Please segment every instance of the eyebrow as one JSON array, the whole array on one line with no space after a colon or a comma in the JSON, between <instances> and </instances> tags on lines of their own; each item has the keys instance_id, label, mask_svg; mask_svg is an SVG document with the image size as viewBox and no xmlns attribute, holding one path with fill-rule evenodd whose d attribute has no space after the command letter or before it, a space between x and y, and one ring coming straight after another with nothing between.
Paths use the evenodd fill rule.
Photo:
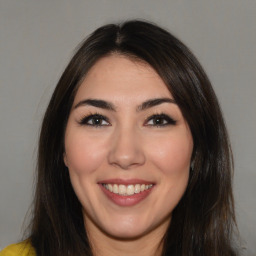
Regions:
<instances>
[{"instance_id":1,"label":"eyebrow","mask_svg":"<svg viewBox=\"0 0 256 256\"><path fill-rule=\"evenodd\" d=\"M137 111L142 111L155 106L165 103L171 103L176 104L175 100L170 98L156 98L154 99L150 99L144 102L140 105L137 107Z\"/></svg>"},{"instance_id":2,"label":"eyebrow","mask_svg":"<svg viewBox=\"0 0 256 256\"><path fill-rule=\"evenodd\" d=\"M116 107L111 103L104 100L96 99L85 99L76 104L74 108L75 109L82 106L92 106L108 110L115 111L116 111ZM153 98L155 99L150 99L144 102L136 108L136 111L139 112L150 108L164 103L171 103L176 104L175 100L170 98Z\"/></svg>"},{"instance_id":3,"label":"eyebrow","mask_svg":"<svg viewBox=\"0 0 256 256\"><path fill-rule=\"evenodd\" d=\"M116 111L116 109L112 103L102 100L96 99L95 99L86 99L79 102L79 103L75 105L75 109L81 106L87 106L85 105L92 106L108 110L115 111Z\"/></svg>"}]
</instances>

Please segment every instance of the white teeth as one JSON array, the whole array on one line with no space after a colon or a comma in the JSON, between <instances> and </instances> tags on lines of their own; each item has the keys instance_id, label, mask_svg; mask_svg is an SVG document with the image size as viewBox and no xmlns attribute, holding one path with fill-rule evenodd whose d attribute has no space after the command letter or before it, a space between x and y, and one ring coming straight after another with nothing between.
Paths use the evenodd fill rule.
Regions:
<instances>
[{"instance_id":1,"label":"white teeth","mask_svg":"<svg viewBox=\"0 0 256 256\"><path fill-rule=\"evenodd\" d=\"M111 193L113 191L113 187L112 184L108 184L107 190L108 189Z\"/></svg>"},{"instance_id":2,"label":"white teeth","mask_svg":"<svg viewBox=\"0 0 256 256\"><path fill-rule=\"evenodd\" d=\"M125 195L126 193L126 186L124 185L119 185L119 194L121 195Z\"/></svg>"},{"instance_id":3,"label":"white teeth","mask_svg":"<svg viewBox=\"0 0 256 256\"><path fill-rule=\"evenodd\" d=\"M140 184L136 184L134 188L134 192L136 193L140 193L141 189L139 188L141 187Z\"/></svg>"},{"instance_id":4,"label":"white teeth","mask_svg":"<svg viewBox=\"0 0 256 256\"><path fill-rule=\"evenodd\" d=\"M134 189L135 191L134 186L135 185L128 185L127 188L126 192L128 196L129 195L133 195L134 193Z\"/></svg>"},{"instance_id":5,"label":"white teeth","mask_svg":"<svg viewBox=\"0 0 256 256\"><path fill-rule=\"evenodd\" d=\"M111 192L124 196L137 194L153 187L153 184L148 185L142 184L137 184L133 185L133 184L128 185L120 184L121 185L113 184L103 184L104 187Z\"/></svg>"},{"instance_id":6,"label":"white teeth","mask_svg":"<svg viewBox=\"0 0 256 256\"><path fill-rule=\"evenodd\" d=\"M115 184L113 186L113 191L112 192L116 194L118 194L119 190L118 192L118 186L119 185Z\"/></svg>"}]
</instances>

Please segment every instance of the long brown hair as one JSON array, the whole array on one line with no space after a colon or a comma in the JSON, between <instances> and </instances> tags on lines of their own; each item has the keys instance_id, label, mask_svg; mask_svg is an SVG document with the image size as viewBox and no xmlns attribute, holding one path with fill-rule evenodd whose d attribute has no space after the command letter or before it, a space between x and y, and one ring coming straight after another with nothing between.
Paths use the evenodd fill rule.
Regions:
<instances>
[{"instance_id":1,"label":"long brown hair","mask_svg":"<svg viewBox=\"0 0 256 256\"><path fill-rule=\"evenodd\" d=\"M63 73L52 96L44 117L41 130L38 153L37 178L33 217L31 225L30 239L39 256L92 255L89 243L84 226L81 206L72 188L68 172L63 160L65 130L70 111L77 89L91 67L101 58L112 53L118 53L134 59L143 60L153 67L165 83L181 110L190 128L193 137L194 145L189 182L186 192L178 205L173 211L171 224L166 234L164 242L164 250L167 256L170 251L175 251L177 255L190 256L197 256L236 255L232 245L232 237L235 218L232 190L232 172L233 168L232 157L228 136L217 99L207 76L198 61L187 47L167 31L151 23L140 21L129 21L119 25L112 24L101 27L94 32L83 42Z\"/></svg>"}]
</instances>

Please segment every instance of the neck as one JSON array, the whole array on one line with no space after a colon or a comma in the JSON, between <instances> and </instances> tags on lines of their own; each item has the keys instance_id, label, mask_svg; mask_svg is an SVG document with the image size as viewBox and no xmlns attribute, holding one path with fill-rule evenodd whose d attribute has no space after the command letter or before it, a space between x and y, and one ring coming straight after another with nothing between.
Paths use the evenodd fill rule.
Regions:
<instances>
[{"instance_id":1,"label":"neck","mask_svg":"<svg viewBox=\"0 0 256 256\"><path fill-rule=\"evenodd\" d=\"M121 239L110 236L90 223L87 222L86 228L88 236L92 249L94 256L114 256L118 255L123 256L123 255L128 256L140 255L141 256L161 256L163 249L163 238L168 226L164 225L157 229L150 231L149 233L136 238L130 239Z\"/></svg>"}]
</instances>

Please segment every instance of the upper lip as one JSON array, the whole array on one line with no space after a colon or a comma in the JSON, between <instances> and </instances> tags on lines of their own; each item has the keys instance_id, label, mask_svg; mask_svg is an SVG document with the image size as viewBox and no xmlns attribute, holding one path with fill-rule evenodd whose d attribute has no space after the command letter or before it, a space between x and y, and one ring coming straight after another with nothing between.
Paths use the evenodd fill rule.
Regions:
<instances>
[{"instance_id":1,"label":"upper lip","mask_svg":"<svg viewBox=\"0 0 256 256\"><path fill-rule=\"evenodd\" d=\"M114 179L110 179L102 180L97 183L102 184L118 184L129 185L144 184L146 185L155 184L154 182L150 181L148 181L140 179L124 179L116 178Z\"/></svg>"}]
</instances>

